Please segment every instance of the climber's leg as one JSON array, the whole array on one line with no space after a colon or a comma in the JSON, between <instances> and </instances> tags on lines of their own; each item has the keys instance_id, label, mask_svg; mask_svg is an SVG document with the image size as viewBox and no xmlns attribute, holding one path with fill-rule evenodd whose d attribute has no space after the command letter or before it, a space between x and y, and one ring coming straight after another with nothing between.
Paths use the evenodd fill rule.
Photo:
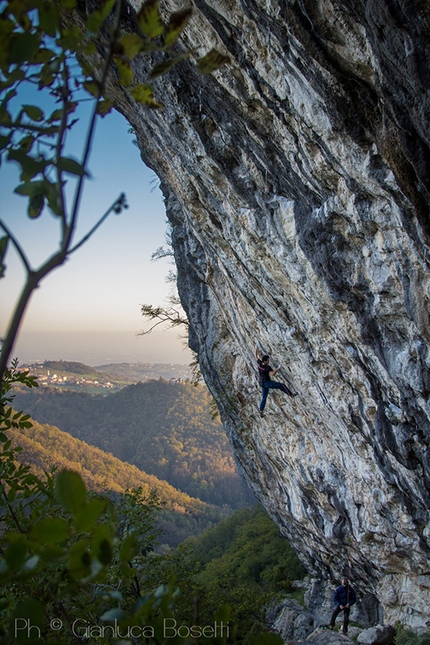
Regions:
<instances>
[{"instance_id":1,"label":"climber's leg","mask_svg":"<svg viewBox=\"0 0 430 645\"><path fill-rule=\"evenodd\" d=\"M266 383L262 388L262 399L259 408L260 408L260 412L264 412L263 411L265 407L266 403L269 392L269 390L266 386Z\"/></svg>"},{"instance_id":2,"label":"climber's leg","mask_svg":"<svg viewBox=\"0 0 430 645\"><path fill-rule=\"evenodd\" d=\"M291 397L295 396L284 383L280 383L275 381L271 381L267 383L266 382L265 387L272 389L278 389L282 391Z\"/></svg>"}]
</instances>

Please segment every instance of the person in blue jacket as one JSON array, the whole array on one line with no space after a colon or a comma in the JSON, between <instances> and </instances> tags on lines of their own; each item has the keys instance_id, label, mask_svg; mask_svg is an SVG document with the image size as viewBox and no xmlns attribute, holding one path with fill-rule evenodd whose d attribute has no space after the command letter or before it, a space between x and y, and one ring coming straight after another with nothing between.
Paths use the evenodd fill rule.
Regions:
<instances>
[{"instance_id":1,"label":"person in blue jacket","mask_svg":"<svg viewBox=\"0 0 430 645\"><path fill-rule=\"evenodd\" d=\"M280 383L276 381L272 381L272 377L276 375L282 366L280 364L278 368L274 369L269 365L269 356L263 355L260 360L258 348L255 352L258 365L259 381L262 391L262 399L259 408L261 417L264 417L264 410L270 389L279 389L291 397L295 397L296 393L291 392L287 386L283 383Z\"/></svg>"},{"instance_id":2,"label":"person in blue jacket","mask_svg":"<svg viewBox=\"0 0 430 645\"><path fill-rule=\"evenodd\" d=\"M333 629L335 625L335 621L339 613L342 611L344 612L343 621L343 626L341 629L341 633L347 634L348 630L349 616L351 607L356 601L356 594L353 588L350 586L348 578L344 577L341 581L341 585L336 588L334 593L333 600L336 606L333 612L330 623L330 628Z\"/></svg>"}]
</instances>

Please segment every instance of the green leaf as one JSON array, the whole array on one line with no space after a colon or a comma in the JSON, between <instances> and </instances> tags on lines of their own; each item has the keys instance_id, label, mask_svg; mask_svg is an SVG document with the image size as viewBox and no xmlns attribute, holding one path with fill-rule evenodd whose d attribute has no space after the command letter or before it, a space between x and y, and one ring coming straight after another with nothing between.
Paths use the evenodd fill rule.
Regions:
<instances>
[{"instance_id":1,"label":"green leaf","mask_svg":"<svg viewBox=\"0 0 430 645\"><path fill-rule=\"evenodd\" d=\"M37 35L26 33L14 33L11 39L11 44L9 54L9 64L17 64L26 63L30 61L39 48L40 44L40 39Z\"/></svg>"},{"instance_id":2,"label":"green leaf","mask_svg":"<svg viewBox=\"0 0 430 645\"><path fill-rule=\"evenodd\" d=\"M100 10L96 10L88 17L86 25L88 31L92 34L96 34L116 3L116 0L107 0L104 5Z\"/></svg>"},{"instance_id":3,"label":"green leaf","mask_svg":"<svg viewBox=\"0 0 430 645\"><path fill-rule=\"evenodd\" d=\"M60 13L54 3L50 2L44 2L39 4L38 8L39 16L39 21L41 29L47 34L52 37L55 37L57 31L60 31L61 24L60 23Z\"/></svg>"},{"instance_id":4,"label":"green leaf","mask_svg":"<svg viewBox=\"0 0 430 645\"><path fill-rule=\"evenodd\" d=\"M130 89L131 94L137 102L152 108L159 108L163 105L155 101L154 96L153 90L152 86L146 83L142 83Z\"/></svg>"},{"instance_id":5,"label":"green leaf","mask_svg":"<svg viewBox=\"0 0 430 645\"><path fill-rule=\"evenodd\" d=\"M99 99L100 93L100 86L97 82L93 81L85 81L83 84L85 89L94 97Z\"/></svg>"},{"instance_id":6,"label":"green leaf","mask_svg":"<svg viewBox=\"0 0 430 645\"><path fill-rule=\"evenodd\" d=\"M45 202L45 198L44 195L35 195L37 196L30 197L27 211L30 218L35 219L40 216L43 210Z\"/></svg>"},{"instance_id":7,"label":"green leaf","mask_svg":"<svg viewBox=\"0 0 430 645\"><path fill-rule=\"evenodd\" d=\"M70 528L67 522L60 518L48 518L40 521L32 527L29 533L29 539L45 544L57 544L68 538L70 534Z\"/></svg>"},{"instance_id":8,"label":"green leaf","mask_svg":"<svg viewBox=\"0 0 430 645\"><path fill-rule=\"evenodd\" d=\"M11 488L8 493L7 498L8 502L10 503L14 501L16 497L17 492L16 489Z\"/></svg>"},{"instance_id":9,"label":"green leaf","mask_svg":"<svg viewBox=\"0 0 430 645\"><path fill-rule=\"evenodd\" d=\"M162 75L166 73L176 65L179 61L183 59L183 56L179 56L159 63L154 66L151 71L149 77L152 79Z\"/></svg>"},{"instance_id":10,"label":"green leaf","mask_svg":"<svg viewBox=\"0 0 430 645\"><path fill-rule=\"evenodd\" d=\"M92 554L101 564L106 565L110 563L112 559L112 554L111 535L109 529L106 525L102 524L95 527L91 544Z\"/></svg>"},{"instance_id":11,"label":"green leaf","mask_svg":"<svg viewBox=\"0 0 430 645\"><path fill-rule=\"evenodd\" d=\"M77 531L88 531L92 529L103 512L106 507L106 500L99 498L90 501L75 514L75 525Z\"/></svg>"},{"instance_id":12,"label":"green leaf","mask_svg":"<svg viewBox=\"0 0 430 645\"><path fill-rule=\"evenodd\" d=\"M31 181L21 184L15 188L15 193L30 197L29 210L29 215L33 218L38 216L45 203L45 198L47 198L49 206L56 216L61 214L61 203L59 203L57 192L57 188L55 184L51 184L47 179L42 180Z\"/></svg>"},{"instance_id":13,"label":"green leaf","mask_svg":"<svg viewBox=\"0 0 430 645\"><path fill-rule=\"evenodd\" d=\"M44 114L42 110L38 107L33 105L23 105L22 107L23 111L27 114L28 117L34 121L39 122L43 120L44 118Z\"/></svg>"},{"instance_id":14,"label":"green leaf","mask_svg":"<svg viewBox=\"0 0 430 645\"><path fill-rule=\"evenodd\" d=\"M88 540L82 540L71 545L69 556L69 572L73 578L78 579L88 576L90 574L91 558L88 548Z\"/></svg>"},{"instance_id":15,"label":"green leaf","mask_svg":"<svg viewBox=\"0 0 430 645\"><path fill-rule=\"evenodd\" d=\"M70 157L61 157L57 163L57 168L62 171L66 172L73 175L82 176L87 174L83 166L79 162L74 159Z\"/></svg>"},{"instance_id":16,"label":"green leaf","mask_svg":"<svg viewBox=\"0 0 430 645\"><path fill-rule=\"evenodd\" d=\"M165 40L165 48L171 47L175 43L185 27L189 20L192 13L192 8L190 7L173 13L170 18L166 31Z\"/></svg>"},{"instance_id":17,"label":"green leaf","mask_svg":"<svg viewBox=\"0 0 430 645\"><path fill-rule=\"evenodd\" d=\"M56 57L56 53L52 50L48 48L40 47L34 56L33 61L36 64L40 64L49 63L53 62Z\"/></svg>"},{"instance_id":18,"label":"green leaf","mask_svg":"<svg viewBox=\"0 0 430 645\"><path fill-rule=\"evenodd\" d=\"M130 534L121 542L121 546L119 555L122 562L127 562L133 559L139 552L139 544L137 539L134 534Z\"/></svg>"},{"instance_id":19,"label":"green leaf","mask_svg":"<svg viewBox=\"0 0 430 645\"><path fill-rule=\"evenodd\" d=\"M64 470L57 474L55 490L57 498L64 507L71 513L75 515L79 512L86 503L87 493L85 485L80 475L73 471Z\"/></svg>"},{"instance_id":20,"label":"green leaf","mask_svg":"<svg viewBox=\"0 0 430 645\"><path fill-rule=\"evenodd\" d=\"M131 61L142 49L142 38L137 34L131 33L121 37L118 44L121 48L121 52Z\"/></svg>"},{"instance_id":21,"label":"green leaf","mask_svg":"<svg viewBox=\"0 0 430 645\"><path fill-rule=\"evenodd\" d=\"M10 569L15 570L20 568L23 564L25 560L27 553L27 545L24 538L20 535L19 538L13 540L9 545L6 550L4 556L7 564ZM12 537L9 533L9 539Z\"/></svg>"},{"instance_id":22,"label":"green leaf","mask_svg":"<svg viewBox=\"0 0 430 645\"><path fill-rule=\"evenodd\" d=\"M103 22L103 18L100 11L94 11L87 19L86 23L86 27L88 31L88 35L92 34L96 34L99 30Z\"/></svg>"},{"instance_id":23,"label":"green leaf","mask_svg":"<svg viewBox=\"0 0 430 645\"><path fill-rule=\"evenodd\" d=\"M4 135L0 134L0 150L1 150L5 149L8 144L10 143L11 135L12 134Z\"/></svg>"},{"instance_id":24,"label":"green leaf","mask_svg":"<svg viewBox=\"0 0 430 645\"><path fill-rule=\"evenodd\" d=\"M36 159L27 154L21 150L8 150L8 160L15 161L21 165L22 172L21 173L21 180L25 182L31 179L36 175L43 172L49 162L42 158Z\"/></svg>"},{"instance_id":25,"label":"green leaf","mask_svg":"<svg viewBox=\"0 0 430 645\"><path fill-rule=\"evenodd\" d=\"M229 57L219 52L215 49L213 49L197 62L197 67L198 71L203 74L207 74L211 73L217 69L224 64L230 62Z\"/></svg>"},{"instance_id":26,"label":"green leaf","mask_svg":"<svg viewBox=\"0 0 430 645\"><path fill-rule=\"evenodd\" d=\"M114 59L118 69L120 82L123 87L129 87L133 79L133 73L129 62L121 58L116 56Z\"/></svg>"},{"instance_id":27,"label":"green leaf","mask_svg":"<svg viewBox=\"0 0 430 645\"><path fill-rule=\"evenodd\" d=\"M57 40L58 45L64 50L69 49L73 51L79 51L85 41L85 37L83 32L79 26L75 25L62 30L62 35Z\"/></svg>"},{"instance_id":28,"label":"green leaf","mask_svg":"<svg viewBox=\"0 0 430 645\"><path fill-rule=\"evenodd\" d=\"M60 0L59 4L62 9L71 10L75 8L77 4L77 0Z\"/></svg>"},{"instance_id":29,"label":"green leaf","mask_svg":"<svg viewBox=\"0 0 430 645\"><path fill-rule=\"evenodd\" d=\"M48 201L48 205L54 215L59 216L63 216L63 206L61 198L61 194L59 194L58 187L56 184L52 184L45 180L48 185L48 189L46 195Z\"/></svg>"},{"instance_id":30,"label":"green leaf","mask_svg":"<svg viewBox=\"0 0 430 645\"><path fill-rule=\"evenodd\" d=\"M12 125L12 120L11 116L6 107L6 103L4 101L0 106L0 125L6 126L9 127Z\"/></svg>"},{"instance_id":31,"label":"green leaf","mask_svg":"<svg viewBox=\"0 0 430 645\"><path fill-rule=\"evenodd\" d=\"M101 116L105 116L107 114L111 111L113 107L115 102L114 99L107 99L99 102L97 108L97 113L101 115Z\"/></svg>"},{"instance_id":32,"label":"green leaf","mask_svg":"<svg viewBox=\"0 0 430 645\"><path fill-rule=\"evenodd\" d=\"M141 8L137 16L138 25L144 34L150 39L154 39L160 36L164 33L164 26L159 9L159 4L158 0L148 0Z\"/></svg>"},{"instance_id":33,"label":"green leaf","mask_svg":"<svg viewBox=\"0 0 430 645\"><path fill-rule=\"evenodd\" d=\"M27 135L21 139L19 143L20 149L22 151L25 153L29 153L35 141L35 137L32 135Z\"/></svg>"},{"instance_id":34,"label":"green leaf","mask_svg":"<svg viewBox=\"0 0 430 645\"><path fill-rule=\"evenodd\" d=\"M107 18L107 17L115 5L115 4L117 0L107 0L104 5L104 6L101 11L101 12L103 19Z\"/></svg>"},{"instance_id":35,"label":"green leaf","mask_svg":"<svg viewBox=\"0 0 430 645\"><path fill-rule=\"evenodd\" d=\"M25 182L16 187L14 191L17 194L33 197L46 194L46 180L39 180L37 181L31 181Z\"/></svg>"},{"instance_id":36,"label":"green leaf","mask_svg":"<svg viewBox=\"0 0 430 645\"><path fill-rule=\"evenodd\" d=\"M52 112L48 120L49 123L53 123L56 121L61 121L63 111L61 110L63 109L57 109Z\"/></svg>"}]
</instances>

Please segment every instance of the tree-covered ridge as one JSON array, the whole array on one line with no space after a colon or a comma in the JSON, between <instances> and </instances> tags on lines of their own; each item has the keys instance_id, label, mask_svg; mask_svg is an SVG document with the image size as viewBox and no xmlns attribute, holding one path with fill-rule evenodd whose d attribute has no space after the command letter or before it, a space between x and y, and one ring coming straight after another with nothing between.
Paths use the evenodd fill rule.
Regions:
<instances>
[{"instance_id":1,"label":"tree-covered ridge","mask_svg":"<svg viewBox=\"0 0 430 645\"><path fill-rule=\"evenodd\" d=\"M13 445L20 445L23 449L18 459L22 463L31 466L32 471L41 476L52 468L72 470L80 474L90 490L103 491L117 495L123 493L127 490L140 488L144 496L148 497L154 489L164 506L158 515L158 525L162 530L161 543L173 546L190 536L197 534L224 516L221 510L177 490L168 483L144 472L130 464L122 462L116 457L73 437L53 426L33 422L33 427L26 429L10 429L8 433Z\"/></svg>"},{"instance_id":2,"label":"tree-covered ridge","mask_svg":"<svg viewBox=\"0 0 430 645\"><path fill-rule=\"evenodd\" d=\"M286 538L280 534L279 529L260 506L239 510L195 538L189 540L165 556L153 555L151 568L142 571L142 587L150 588L157 582L166 582L174 576L181 581L181 592L176 602L178 613L185 623L192 621L195 607L189 598L197 598L200 621L205 624L219 605L227 603L231 608L229 643L233 645L249 645L262 642L255 636L267 628L266 615L268 606L290 595L300 601L304 600L301 592L293 589L292 581L305 577L306 572Z\"/></svg>"},{"instance_id":3,"label":"tree-covered ridge","mask_svg":"<svg viewBox=\"0 0 430 645\"><path fill-rule=\"evenodd\" d=\"M206 388L185 383L175 383L159 380L129 386L109 396L92 396L83 393L59 392L44 388L37 391L18 392L14 404L27 412L40 423L52 424L76 437L113 454L118 458L164 480L190 495L219 506L225 504L234 509L250 503L252 498L237 474L229 444L220 421L212 418L209 406L210 398Z\"/></svg>"}]
</instances>

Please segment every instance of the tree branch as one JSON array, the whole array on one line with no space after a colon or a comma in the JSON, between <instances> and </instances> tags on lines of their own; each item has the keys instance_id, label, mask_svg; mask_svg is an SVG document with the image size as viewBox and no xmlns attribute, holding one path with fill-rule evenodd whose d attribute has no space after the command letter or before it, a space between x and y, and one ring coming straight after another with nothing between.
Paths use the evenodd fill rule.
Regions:
<instances>
[{"instance_id":1,"label":"tree branch","mask_svg":"<svg viewBox=\"0 0 430 645\"><path fill-rule=\"evenodd\" d=\"M170 327L182 326L188 327L189 323L187 318L181 315L179 311L172 308L166 309L162 307L154 307L151 305L141 305L141 309L142 315L152 321L157 320L150 328L149 330L139 332L137 335L145 335L149 334L159 325L168 322Z\"/></svg>"},{"instance_id":2,"label":"tree branch","mask_svg":"<svg viewBox=\"0 0 430 645\"><path fill-rule=\"evenodd\" d=\"M73 247L68 251L68 255L72 254L90 238L100 226L107 218L112 211L119 212L117 209L127 208L127 205L125 201L125 195L126 194L122 193L113 204L109 208L100 219L84 237Z\"/></svg>"},{"instance_id":3,"label":"tree branch","mask_svg":"<svg viewBox=\"0 0 430 645\"><path fill-rule=\"evenodd\" d=\"M5 232L15 247L17 252L23 263L28 273L32 271L26 255L23 249L15 237L1 219L0 221L0 226Z\"/></svg>"},{"instance_id":4,"label":"tree branch","mask_svg":"<svg viewBox=\"0 0 430 645\"><path fill-rule=\"evenodd\" d=\"M108 53L103 70L101 79L99 83L99 92L96 99L88 131L81 165L85 171L90 152L94 133L98 107L103 93L113 55L113 49L112 45L117 39L119 32L121 10L122 4L122 0L117 0L116 6L117 10L113 33L111 37ZM76 224L85 177L84 172L79 179L75 195L72 211L71 219L69 225L69 232L64 242L69 245Z\"/></svg>"}]
</instances>

